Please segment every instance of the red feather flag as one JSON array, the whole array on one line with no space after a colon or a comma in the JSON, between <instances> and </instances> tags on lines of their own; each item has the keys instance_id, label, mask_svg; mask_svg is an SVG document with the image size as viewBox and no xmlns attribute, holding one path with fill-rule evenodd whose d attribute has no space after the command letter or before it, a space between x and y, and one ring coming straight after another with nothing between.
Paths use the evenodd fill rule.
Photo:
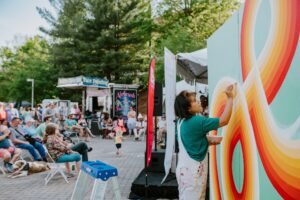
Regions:
<instances>
[{"instance_id":1,"label":"red feather flag","mask_svg":"<svg viewBox=\"0 0 300 200\"><path fill-rule=\"evenodd\" d=\"M147 137L146 156L146 166L148 167L150 163L151 159L152 148L154 132L153 121L154 100L155 82L155 58L152 58L150 65L149 71L148 84L148 96L147 115Z\"/></svg>"}]
</instances>

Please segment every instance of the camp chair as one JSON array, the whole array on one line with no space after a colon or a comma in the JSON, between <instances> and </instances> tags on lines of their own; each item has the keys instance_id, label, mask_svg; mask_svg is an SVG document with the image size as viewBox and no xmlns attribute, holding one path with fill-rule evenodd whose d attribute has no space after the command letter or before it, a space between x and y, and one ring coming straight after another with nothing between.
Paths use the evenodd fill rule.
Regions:
<instances>
[{"instance_id":1,"label":"camp chair","mask_svg":"<svg viewBox=\"0 0 300 200\"><path fill-rule=\"evenodd\" d=\"M67 177L63 171L62 167L63 166L61 165L65 163L60 163L55 162L49 153L45 145L43 145L46 152L48 159L49 157L48 161L50 168L50 169L46 177L45 178L45 185L47 185L50 180L58 173L61 174L61 175L68 184L70 182L67 179Z\"/></svg>"},{"instance_id":2,"label":"camp chair","mask_svg":"<svg viewBox=\"0 0 300 200\"><path fill-rule=\"evenodd\" d=\"M6 173L3 167L1 165L0 167L0 173L1 171L3 175L6 175ZM3 164L4 164L3 158L0 158L0 162ZM5 165L3 165L3 166L4 166Z\"/></svg>"},{"instance_id":3,"label":"camp chair","mask_svg":"<svg viewBox=\"0 0 300 200\"><path fill-rule=\"evenodd\" d=\"M28 158L30 161L34 161L34 160L32 156L29 151L25 149L20 149L22 150L21 154L19 158L22 160L27 160L24 158Z\"/></svg>"},{"instance_id":4,"label":"camp chair","mask_svg":"<svg viewBox=\"0 0 300 200\"><path fill-rule=\"evenodd\" d=\"M75 140L75 143L78 143L80 140L77 132L69 130L65 130L63 133L64 136L72 138L75 138L76 142Z\"/></svg>"}]
</instances>

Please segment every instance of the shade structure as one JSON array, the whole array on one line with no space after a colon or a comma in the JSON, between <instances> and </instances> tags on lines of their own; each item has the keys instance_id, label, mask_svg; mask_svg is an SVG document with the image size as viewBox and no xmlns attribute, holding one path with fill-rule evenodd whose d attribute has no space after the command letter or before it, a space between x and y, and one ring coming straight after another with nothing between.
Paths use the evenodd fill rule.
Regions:
<instances>
[{"instance_id":1,"label":"shade structure","mask_svg":"<svg viewBox=\"0 0 300 200\"><path fill-rule=\"evenodd\" d=\"M199 50L189 53L180 53L176 55L177 59L177 74L183 78L188 82L193 82L194 80L197 82L207 84L207 76L208 78L207 69L207 48Z\"/></svg>"}]
</instances>

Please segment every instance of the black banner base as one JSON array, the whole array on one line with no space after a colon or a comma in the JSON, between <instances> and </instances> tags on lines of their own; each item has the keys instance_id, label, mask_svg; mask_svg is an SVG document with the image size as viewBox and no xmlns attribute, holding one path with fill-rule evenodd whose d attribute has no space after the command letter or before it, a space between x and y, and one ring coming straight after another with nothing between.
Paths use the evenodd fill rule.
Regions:
<instances>
[{"instance_id":1,"label":"black banner base","mask_svg":"<svg viewBox=\"0 0 300 200\"><path fill-rule=\"evenodd\" d=\"M161 198L174 199L178 199L178 186L176 178L176 176L174 173L170 173L167 178L163 184L161 184L162 179L163 179L165 174L160 172L148 172L148 188L147 186L148 192L148 197L145 197L146 189L145 173L145 169L143 169L138 176L134 181L132 184L131 188L131 192L129 196L129 199L140 200L146 200Z\"/></svg>"}]
</instances>

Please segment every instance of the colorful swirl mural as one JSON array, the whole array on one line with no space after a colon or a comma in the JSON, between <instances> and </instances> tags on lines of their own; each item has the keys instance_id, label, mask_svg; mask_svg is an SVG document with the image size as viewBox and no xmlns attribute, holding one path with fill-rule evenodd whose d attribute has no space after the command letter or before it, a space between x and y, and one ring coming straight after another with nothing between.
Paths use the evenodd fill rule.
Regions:
<instances>
[{"instance_id":1,"label":"colorful swirl mural","mask_svg":"<svg viewBox=\"0 0 300 200\"><path fill-rule=\"evenodd\" d=\"M270 30L266 41L261 51L257 56L254 46L255 32L255 25L258 11L260 7L261 0L248 0L245 4L241 29L241 66L243 82L238 84L237 89L237 93L234 102L233 114L227 127L222 129L223 140L219 150L220 156L220 162L217 161L217 149L214 145L210 149L210 169L211 175L210 179L212 199L259 199L259 186L258 155L262 163L264 170L273 186L282 198L287 199L300 199L300 139L290 139L290 136L294 134L300 126L300 117L290 127L283 129L277 125L270 109L270 105L276 96L282 85L288 72L294 56L298 44L300 29L300 0L269 0L271 13ZM225 77L219 81L212 96L210 117L219 117L224 109L226 98L224 92L226 85L237 81ZM244 175L242 187L242 191L238 191L235 185L232 170L232 162L234 151L238 142L240 142L243 156ZM216 131L209 134L218 134Z\"/></svg>"}]
</instances>

